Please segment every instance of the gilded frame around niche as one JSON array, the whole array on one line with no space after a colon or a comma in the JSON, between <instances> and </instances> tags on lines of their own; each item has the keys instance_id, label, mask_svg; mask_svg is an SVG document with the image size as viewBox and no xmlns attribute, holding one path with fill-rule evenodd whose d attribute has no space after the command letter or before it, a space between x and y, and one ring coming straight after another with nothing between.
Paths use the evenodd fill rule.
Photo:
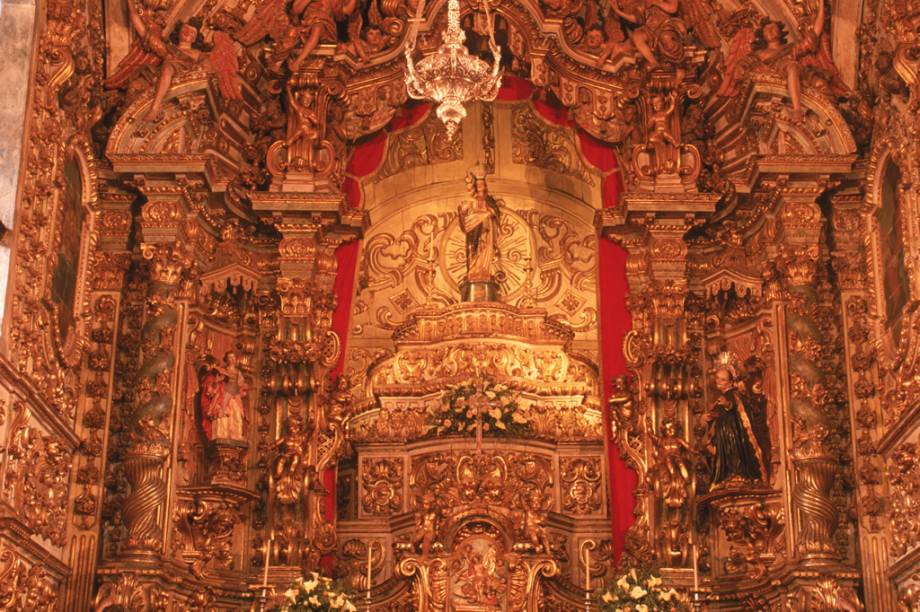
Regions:
<instances>
[{"instance_id":1,"label":"gilded frame around niche","mask_svg":"<svg viewBox=\"0 0 920 612\"><path fill-rule=\"evenodd\" d=\"M873 154L869 170L869 184L864 210L867 232L866 240L868 267L872 274L869 280L869 290L876 322L876 330L881 343L883 361L888 364L895 363L905 348L904 343L909 341L910 330L905 321L912 304L917 298L913 293L914 278L918 272L912 265L910 253L904 252L903 264L906 276L905 301L899 315L901 326L890 326L888 319L888 298L884 277L887 264L884 260L883 238L879 214L882 209L884 182L889 164L893 164L898 169L900 180L894 191L901 193L894 196L900 198L898 216L895 221L899 226L905 251L913 238L909 221L913 207L910 192L902 190L903 180L909 180L910 168L887 146L880 146Z\"/></svg>"},{"instance_id":2,"label":"gilded frame around niche","mask_svg":"<svg viewBox=\"0 0 920 612\"><path fill-rule=\"evenodd\" d=\"M80 140L73 140L65 146L57 174L52 234L53 254L48 258L44 302L48 310L50 319L49 337L56 357L66 366L73 367L79 363L86 340L87 284L92 245L95 241L95 205L97 197L95 191L96 180L94 162L88 146Z\"/></svg>"}]
</instances>

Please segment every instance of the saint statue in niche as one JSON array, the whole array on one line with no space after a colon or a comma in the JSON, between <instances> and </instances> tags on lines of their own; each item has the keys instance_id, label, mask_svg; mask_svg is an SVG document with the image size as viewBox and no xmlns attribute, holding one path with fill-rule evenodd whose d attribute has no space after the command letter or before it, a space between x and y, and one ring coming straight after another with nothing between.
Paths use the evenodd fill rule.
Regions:
<instances>
[{"instance_id":1,"label":"saint statue in niche","mask_svg":"<svg viewBox=\"0 0 920 612\"><path fill-rule=\"evenodd\" d=\"M718 396L704 419L707 431L704 441L710 457L711 489L754 483L768 483L768 452L769 440L766 424L766 399L762 394L761 368L756 358L748 359L745 375L740 376L733 354L721 353L717 359L714 371L714 383Z\"/></svg>"},{"instance_id":2,"label":"saint statue in niche","mask_svg":"<svg viewBox=\"0 0 920 612\"><path fill-rule=\"evenodd\" d=\"M199 399L202 431L209 441L220 440L245 440L243 425L245 414L244 398L249 389L238 363L238 357L234 351L226 351L222 364L218 364L214 358L209 356L207 365L203 367L200 376L200 390Z\"/></svg>"},{"instance_id":3,"label":"saint statue in niche","mask_svg":"<svg viewBox=\"0 0 920 612\"><path fill-rule=\"evenodd\" d=\"M465 236L466 274L461 286L462 300L467 301L495 301L497 297L497 274L496 265L499 255L497 243L501 216L499 201L489 194L484 169L477 165L468 173L466 180L472 199L462 202L458 210L460 227Z\"/></svg>"}]
</instances>

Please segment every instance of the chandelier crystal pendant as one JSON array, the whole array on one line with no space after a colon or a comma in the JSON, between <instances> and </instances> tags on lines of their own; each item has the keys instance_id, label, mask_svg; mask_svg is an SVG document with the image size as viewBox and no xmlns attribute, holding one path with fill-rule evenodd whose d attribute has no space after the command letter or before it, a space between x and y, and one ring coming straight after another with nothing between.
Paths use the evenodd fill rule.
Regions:
<instances>
[{"instance_id":1,"label":"chandelier crystal pendant","mask_svg":"<svg viewBox=\"0 0 920 612\"><path fill-rule=\"evenodd\" d=\"M464 43L466 36L460 24L460 11L459 0L448 0L447 28L441 33L441 45L434 53L423 58L416 64L411 57L415 49L418 29L425 3L421 1L404 51L407 65L406 82L409 96L414 99L430 100L439 104L436 113L444 124L449 138L453 138L460 123L466 115L465 103L471 101L493 101L497 95L501 84L500 48L494 40L494 27L489 10L488 0L481 0L484 7L490 47L493 58L492 65L477 57L470 55Z\"/></svg>"}]
</instances>

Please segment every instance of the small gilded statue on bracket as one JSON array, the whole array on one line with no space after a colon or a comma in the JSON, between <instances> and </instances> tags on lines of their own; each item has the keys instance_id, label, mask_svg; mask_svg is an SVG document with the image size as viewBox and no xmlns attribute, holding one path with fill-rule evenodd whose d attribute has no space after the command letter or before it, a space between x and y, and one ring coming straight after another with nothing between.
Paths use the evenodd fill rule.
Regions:
<instances>
[{"instance_id":1,"label":"small gilded statue on bracket","mask_svg":"<svg viewBox=\"0 0 920 612\"><path fill-rule=\"evenodd\" d=\"M754 483L767 484L769 472L768 457L768 439L766 421L766 400L759 385L755 381L760 370L757 361L749 359L746 364L748 372L741 372L735 356L724 351L717 357L714 369L714 384L717 396L711 408L703 418L706 429L704 445L709 455L710 487L714 489Z\"/></svg>"}]
</instances>

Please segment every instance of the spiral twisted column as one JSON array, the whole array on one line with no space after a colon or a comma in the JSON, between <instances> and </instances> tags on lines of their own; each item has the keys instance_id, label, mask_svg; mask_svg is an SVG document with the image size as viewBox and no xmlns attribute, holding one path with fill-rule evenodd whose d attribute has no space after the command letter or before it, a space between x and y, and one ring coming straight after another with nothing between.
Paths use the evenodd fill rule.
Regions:
<instances>
[{"instance_id":1,"label":"spiral twisted column","mask_svg":"<svg viewBox=\"0 0 920 612\"><path fill-rule=\"evenodd\" d=\"M797 509L800 528L797 548L803 558L818 559L831 558L834 553L832 538L838 519L838 512L830 497L837 473L837 464L827 456L794 460L796 480L792 495L793 505Z\"/></svg>"},{"instance_id":2,"label":"spiral twisted column","mask_svg":"<svg viewBox=\"0 0 920 612\"><path fill-rule=\"evenodd\" d=\"M158 521L158 509L167 494L167 485L161 475L161 469L168 454L164 448L162 452L154 453L132 453L126 456L123 466L132 491L122 508L122 515L128 534L126 550L155 552L161 544L162 535Z\"/></svg>"}]
</instances>

